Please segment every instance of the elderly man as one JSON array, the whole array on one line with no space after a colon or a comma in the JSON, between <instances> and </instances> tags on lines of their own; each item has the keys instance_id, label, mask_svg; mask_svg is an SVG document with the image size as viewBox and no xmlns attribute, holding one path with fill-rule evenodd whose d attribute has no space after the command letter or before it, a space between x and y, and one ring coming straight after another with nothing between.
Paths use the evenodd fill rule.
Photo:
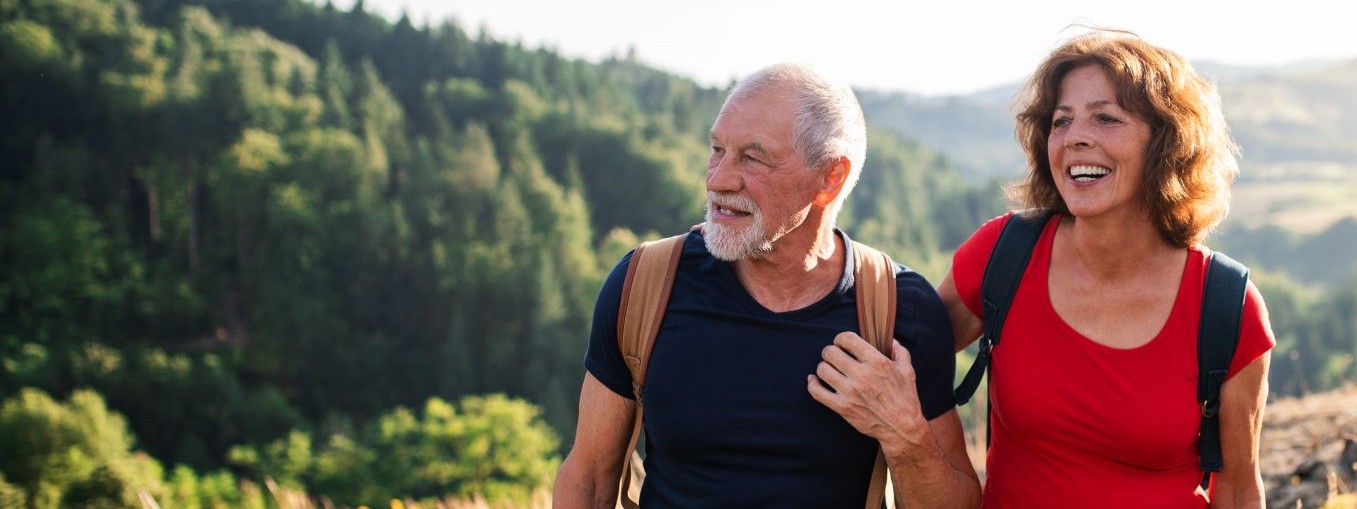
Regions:
<instances>
[{"instance_id":1,"label":"elderly man","mask_svg":"<svg viewBox=\"0 0 1357 509\"><path fill-rule=\"evenodd\" d=\"M777 507L836 508L863 507L878 449L885 455L898 502L913 507L974 507L979 505L979 483L967 456L951 390L954 367L951 332L945 309L929 283L915 272L896 265L897 306L892 355L884 355L858 336L852 243L833 222L858 177L865 155L865 123L853 91L803 66L785 64L768 67L743 80L731 91L712 128L705 224L685 238L667 309L650 357L643 393L647 474L639 501L644 508ZM629 255L611 273L598 297L588 353L575 444L557 474L554 497L556 507L614 508L636 409L629 372L618 346L617 317Z\"/></svg>"}]
</instances>

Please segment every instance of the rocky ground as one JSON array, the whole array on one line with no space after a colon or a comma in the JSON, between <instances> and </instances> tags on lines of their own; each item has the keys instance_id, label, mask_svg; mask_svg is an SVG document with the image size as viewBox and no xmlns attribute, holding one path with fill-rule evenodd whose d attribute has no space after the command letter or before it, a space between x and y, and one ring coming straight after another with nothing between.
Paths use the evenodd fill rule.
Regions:
<instances>
[{"instance_id":1,"label":"rocky ground","mask_svg":"<svg viewBox=\"0 0 1357 509\"><path fill-rule=\"evenodd\" d=\"M1340 390L1298 398L1279 398L1269 403L1266 409L1260 451L1260 463L1267 494L1267 506L1272 509L1357 507L1357 479L1354 475L1354 465L1357 461L1357 385L1351 385Z\"/></svg>"}]
</instances>

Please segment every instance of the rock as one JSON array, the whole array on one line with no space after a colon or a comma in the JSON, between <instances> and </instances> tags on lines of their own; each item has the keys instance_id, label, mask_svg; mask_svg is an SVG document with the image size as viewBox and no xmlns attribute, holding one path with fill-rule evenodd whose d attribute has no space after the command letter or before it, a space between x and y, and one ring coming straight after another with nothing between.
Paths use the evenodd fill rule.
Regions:
<instances>
[{"instance_id":1,"label":"rock","mask_svg":"<svg viewBox=\"0 0 1357 509\"><path fill-rule=\"evenodd\" d=\"M1260 442L1260 469L1264 480L1267 508L1290 508L1319 509L1334 496L1350 497L1357 485L1354 469L1357 462L1357 404L1357 386L1349 386L1336 391L1299 398L1280 398L1269 403L1264 413L1264 427Z\"/></svg>"}]
</instances>

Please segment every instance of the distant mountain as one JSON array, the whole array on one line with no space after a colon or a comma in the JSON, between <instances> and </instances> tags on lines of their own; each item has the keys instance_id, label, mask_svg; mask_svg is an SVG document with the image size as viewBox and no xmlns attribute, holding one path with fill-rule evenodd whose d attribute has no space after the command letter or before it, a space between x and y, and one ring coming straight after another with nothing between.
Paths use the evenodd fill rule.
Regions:
<instances>
[{"instance_id":1,"label":"distant mountain","mask_svg":"<svg viewBox=\"0 0 1357 509\"><path fill-rule=\"evenodd\" d=\"M1243 150L1246 167L1258 170L1244 173L1247 178L1267 178L1275 171L1292 169L1298 163L1322 163L1342 165L1349 175L1357 174L1357 104L1357 58L1351 60L1276 68L1269 73L1237 78L1220 78L1223 104L1230 124Z\"/></svg>"},{"instance_id":2,"label":"distant mountain","mask_svg":"<svg viewBox=\"0 0 1357 509\"><path fill-rule=\"evenodd\" d=\"M989 177L1017 175L1024 166L1024 159L1014 139L1012 115L1010 107L1017 85L995 88L967 95L932 97L897 92L859 91L858 95L869 123L893 130L909 138L918 140L938 151L948 160L957 166L963 174L976 180L983 180Z\"/></svg>"}]
</instances>

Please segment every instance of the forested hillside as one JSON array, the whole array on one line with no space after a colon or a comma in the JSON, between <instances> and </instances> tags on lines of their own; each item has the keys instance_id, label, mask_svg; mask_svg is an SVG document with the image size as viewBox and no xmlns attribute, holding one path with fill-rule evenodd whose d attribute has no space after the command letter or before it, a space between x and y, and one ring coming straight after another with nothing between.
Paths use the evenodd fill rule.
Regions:
<instances>
[{"instance_id":1,"label":"forested hillside","mask_svg":"<svg viewBox=\"0 0 1357 509\"><path fill-rule=\"evenodd\" d=\"M0 0L0 368L0 436L36 438L0 443L0 498L33 507L134 503L139 488L171 507L255 505L266 478L347 504L384 504L393 496L487 495L521 498L546 479L571 437L594 293L619 256L642 238L680 231L701 219L706 133L725 93L620 57L592 63L468 33L454 22L422 28L363 12L361 1L349 13L299 0ZM946 266L946 251L983 219L1000 211L991 188L967 183L935 152L888 131L874 130L862 186L845 209L844 228L936 278Z\"/></svg>"}]
</instances>

